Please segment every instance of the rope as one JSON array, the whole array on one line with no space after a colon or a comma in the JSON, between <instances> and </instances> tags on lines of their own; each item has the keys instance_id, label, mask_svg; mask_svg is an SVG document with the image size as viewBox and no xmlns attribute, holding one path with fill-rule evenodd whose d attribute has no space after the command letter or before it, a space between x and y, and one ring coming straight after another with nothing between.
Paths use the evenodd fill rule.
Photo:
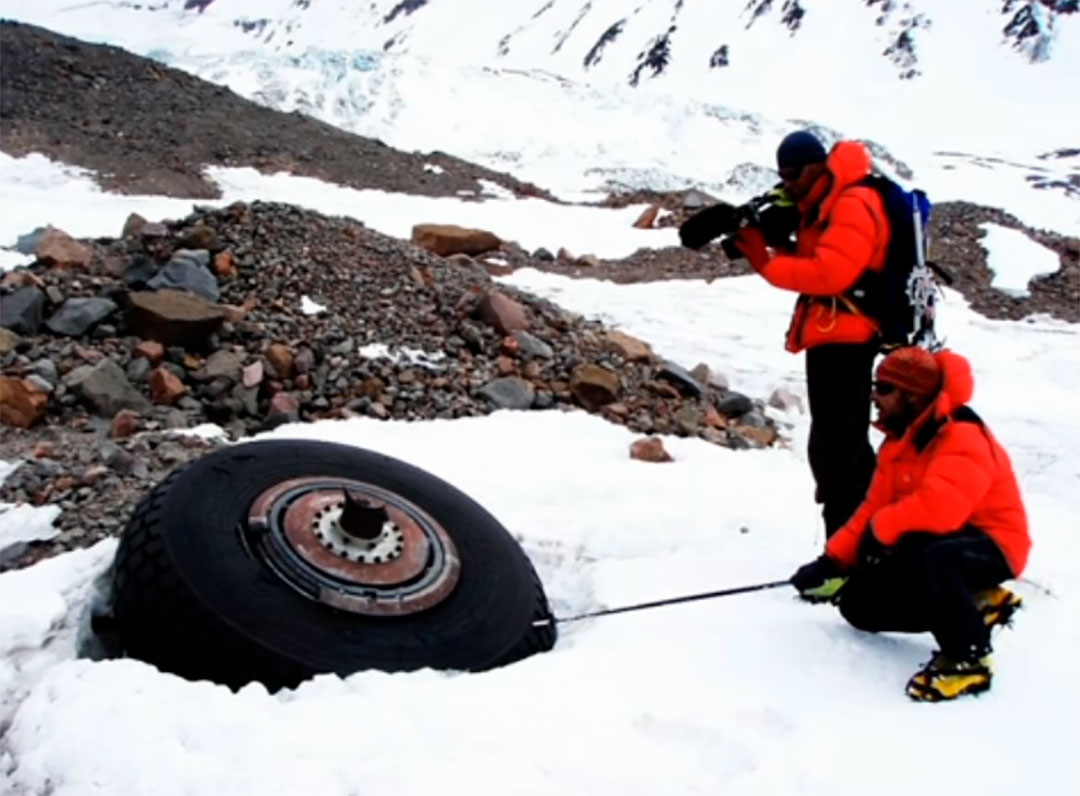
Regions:
<instances>
[{"instance_id":1,"label":"rope","mask_svg":"<svg viewBox=\"0 0 1080 796\"><path fill-rule=\"evenodd\" d=\"M630 612L670 605L764 590L790 585L790 580L782 580L732 588L721 590L654 601L585 613L567 617L552 617L532 622L533 627L544 626L554 623L565 623L577 621L584 619Z\"/></svg>"}]
</instances>

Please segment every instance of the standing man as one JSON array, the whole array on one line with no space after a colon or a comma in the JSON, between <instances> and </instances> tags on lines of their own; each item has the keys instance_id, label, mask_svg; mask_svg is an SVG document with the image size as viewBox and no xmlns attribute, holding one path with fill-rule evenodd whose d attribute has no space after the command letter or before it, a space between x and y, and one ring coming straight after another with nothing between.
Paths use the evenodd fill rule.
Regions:
<instances>
[{"instance_id":1,"label":"standing man","mask_svg":"<svg viewBox=\"0 0 1080 796\"><path fill-rule=\"evenodd\" d=\"M864 145L855 141L841 141L827 154L821 142L808 131L796 131L783 139L777 151L777 163L784 190L801 211L795 250L789 253L769 249L764 233L752 226L740 230L730 241L771 285L798 293L785 347L793 353L806 350L806 375L811 423L808 458L816 484L815 500L822 505L826 536L831 536L846 522L865 495L874 465L873 451L868 439L871 372L879 346L877 323L857 307L849 292L867 271L882 272L888 252L890 225L880 194L870 186L858 184L871 173L871 155Z\"/></svg>"},{"instance_id":2,"label":"standing man","mask_svg":"<svg viewBox=\"0 0 1080 796\"><path fill-rule=\"evenodd\" d=\"M973 393L973 380L967 359L946 350L933 354L919 347L904 347L889 354L878 367L872 398L879 414L875 424L886 433L868 494L853 516L827 543L824 555L800 568L790 580L806 600L835 602L844 618L855 627L867 631L932 632L941 650L907 683L907 695L918 701L938 701L987 690L992 682L990 628L1007 623L1022 600L999 584L1022 573L1031 545L1024 506L1008 455L973 410L965 405Z\"/></svg>"}]
</instances>

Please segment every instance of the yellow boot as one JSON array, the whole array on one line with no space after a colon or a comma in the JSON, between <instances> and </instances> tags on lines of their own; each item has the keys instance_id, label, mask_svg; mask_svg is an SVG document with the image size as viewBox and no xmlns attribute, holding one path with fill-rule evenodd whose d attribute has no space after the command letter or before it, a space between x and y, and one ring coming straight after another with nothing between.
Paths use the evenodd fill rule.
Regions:
<instances>
[{"instance_id":1,"label":"yellow boot","mask_svg":"<svg viewBox=\"0 0 1080 796\"><path fill-rule=\"evenodd\" d=\"M969 661L955 660L941 652L937 651L926 665L909 680L906 691L909 697L917 701L935 702L949 700L968 694L976 694L989 690L992 679L992 661L990 655L985 655Z\"/></svg>"},{"instance_id":2,"label":"yellow boot","mask_svg":"<svg viewBox=\"0 0 1080 796\"><path fill-rule=\"evenodd\" d=\"M973 596L977 607L987 627L1008 626L1014 614L1023 604L1022 597L1001 586L997 586L976 592Z\"/></svg>"}]
</instances>

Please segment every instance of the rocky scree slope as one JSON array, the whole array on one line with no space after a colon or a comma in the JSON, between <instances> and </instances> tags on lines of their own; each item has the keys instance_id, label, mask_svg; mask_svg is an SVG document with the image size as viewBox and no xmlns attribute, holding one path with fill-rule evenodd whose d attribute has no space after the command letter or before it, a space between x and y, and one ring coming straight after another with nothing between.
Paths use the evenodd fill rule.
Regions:
<instances>
[{"instance_id":1,"label":"rocky scree slope","mask_svg":"<svg viewBox=\"0 0 1080 796\"><path fill-rule=\"evenodd\" d=\"M534 186L442 153L410 154L301 115L273 111L239 97L230 90L114 47L90 44L29 25L0 20L0 50L4 54L0 76L0 150L16 157L35 152L94 171L102 187L110 191L214 199L220 191L203 173L204 166L253 167L267 173L283 171L355 187L436 196L456 196L463 191L481 193L480 179L490 180L521 196L548 196ZM427 163L439 167L439 173L424 168Z\"/></svg>"},{"instance_id":2,"label":"rocky scree slope","mask_svg":"<svg viewBox=\"0 0 1080 796\"><path fill-rule=\"evenodd\" d=\"M656 357L645 343L521 292L494 285L485 267L463 254L445 258L368 229L353 219L332 218L278 203L237 204L218 210L199 208L185 219L163 223L131 217L121 236L79 242L52 228L23 237L21 246L36 253L35 264L7 273L0 282L0 405L3 423L3 459L27 459L0 487L0 501L60 504L60 539L24 552L15 562L118 532L135 500L170 468L204 451L208 443L171 433L211 421L238 438L287 421L359 416L403 420L479 416L500 408L546 410L582 408L638 432L693 436L736 449L771 445L778 433L759 402L726 388L704 365L688 371Z\"/></svg>"}]
</instances>

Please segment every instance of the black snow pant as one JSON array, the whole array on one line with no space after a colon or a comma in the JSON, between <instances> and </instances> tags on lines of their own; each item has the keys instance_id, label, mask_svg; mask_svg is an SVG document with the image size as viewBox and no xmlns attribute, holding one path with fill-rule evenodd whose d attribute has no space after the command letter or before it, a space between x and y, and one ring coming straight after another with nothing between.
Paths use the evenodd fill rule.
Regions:
<instances>
[{"instance_id":1,"label":"black snow pant","mask_svg":"<svg viewBox=\"0 0 1080 796\"><path fill-rule=\"evenodd\" d=\"M811 424L808 449L809 462L816 485L816 502L823 504L822 512L827 537L832 536L850 517L865 497L877 459L868 440L872 368L878 345L876 340L865 344L827 344L808 349L806 355L806 374Z\"/></svg>"},{"instance_id":2,"label":"black snow pant","mask_svg":"<svg viewBox=\"0 0 1080 796\"><path fill-rule=\"evenodd\" d=\"M990 633L975 604L973 592L995 586L1013 576L1003 553L992 539L978 529L967 528L951 534L908 533L876 563L857 566L839 593L839 610L846 620L855 627L866 631L932 632L942 652L959 661L972 659L990 652Z\"/></svg>"}]
</instances>

